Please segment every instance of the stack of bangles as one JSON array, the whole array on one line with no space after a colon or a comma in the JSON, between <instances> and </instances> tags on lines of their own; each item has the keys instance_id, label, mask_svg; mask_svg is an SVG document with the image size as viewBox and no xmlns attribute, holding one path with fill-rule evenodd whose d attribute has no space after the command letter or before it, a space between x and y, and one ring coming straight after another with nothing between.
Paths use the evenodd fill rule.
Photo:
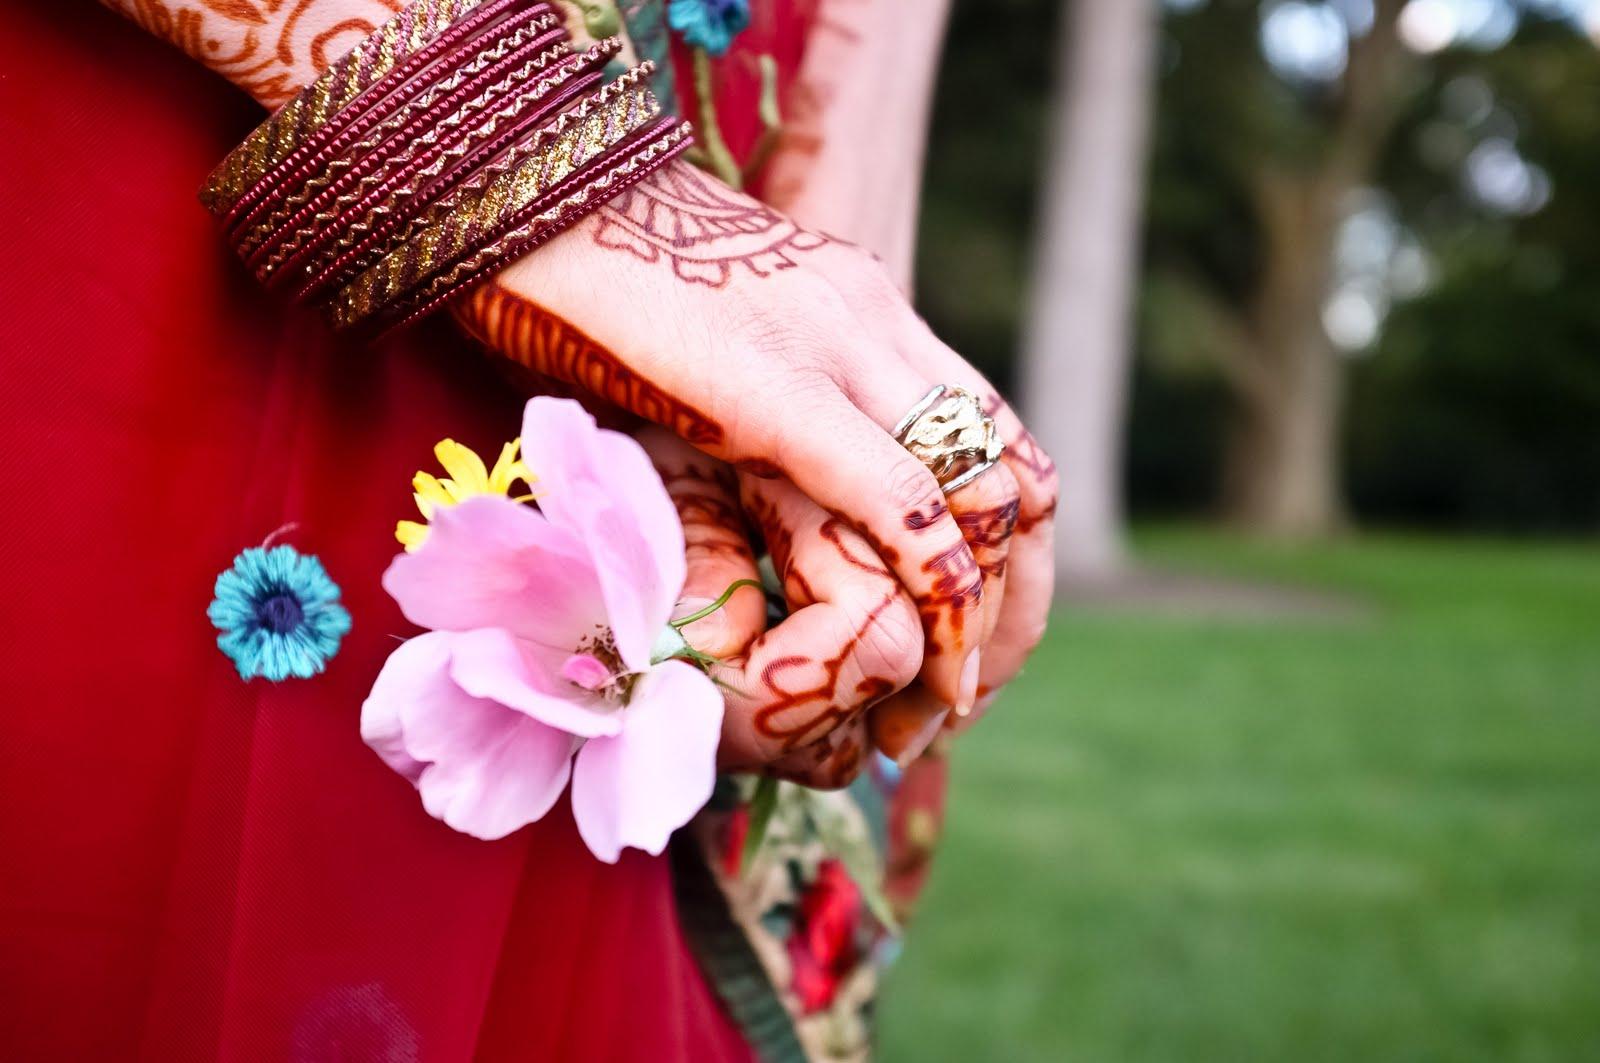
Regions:
<instances>
[{"instance_id":1,"label":"stack of bangles","mask_svg":"<svg viewBox=\"0 0 1600 1063\"><path fill-rule=\"evenodd\" d=\"M221 221L231 245L262 282L325 310L335 326L375 333L403 325L431 311L498 267L544 243L690 146L689 126L662 111L647 85L654 66L646 61L605 85L603 70L622 48L614 37L580 50L572 47L559 15L543 0L418 0L359 44L252 133L209 177L199 198Z\"/></svg>"}]
</instances>

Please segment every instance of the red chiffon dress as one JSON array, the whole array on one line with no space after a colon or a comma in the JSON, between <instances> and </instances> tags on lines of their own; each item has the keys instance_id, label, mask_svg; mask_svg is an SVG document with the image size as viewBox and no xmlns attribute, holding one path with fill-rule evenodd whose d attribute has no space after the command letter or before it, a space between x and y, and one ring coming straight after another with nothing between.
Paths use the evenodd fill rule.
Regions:
<instances>
[{"instance_id":1,"label":"red chiffon dress","mask_svg":"<svg viewBox=\"0 0 1600 1063\"><path fill-rule=\"evenodd\" d=\"M359 707L396 637L413 633L379 585L412 477L446 436L489 454L515 431L522 397L441 319L371 349L336 341L320 321L261 294L229 257L194 193L211 166L261 118L258 109L184 57L90 2L11 3L0 40L1 434L9 472L0 598L0 1060L738 1060L751 1051L695 963L674 906L668 861L628 850L613 867L591 857L562 803L546 819L493 844L460 835L424 814L414 791L361 743ZM214 580L236 554L288 523L295 547L322 558L355 623L324 675L305 681L241 682L205 616ZM784 70L793 71L799 50L779 40Z\"/></svg>"}]
</instances>

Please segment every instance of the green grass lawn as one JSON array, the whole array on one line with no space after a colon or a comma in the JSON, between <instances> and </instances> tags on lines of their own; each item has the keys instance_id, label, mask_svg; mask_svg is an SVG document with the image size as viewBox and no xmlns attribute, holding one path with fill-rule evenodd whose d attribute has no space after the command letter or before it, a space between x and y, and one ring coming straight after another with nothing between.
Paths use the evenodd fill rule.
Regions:
<instances>
[{"instance_id":1,"label":"green grass lawn","mask_svg":"<svg viewBox=\"0 0 1600 1063\"><path fill-rule=\"evenodd\" d=\"M884 998L880 1056L889 1061L1469 1060L1522 1061L1600 1059L1600 548L1377 537L1290 553L1193 532L1160 532L1139 543L1146 560L1199 573L1284 582L1356 597L1372 608L1356 618L1206 619L1064 607L1026 675L955 752L952 808L939 867Z\"/></svg>"}]
</instances>

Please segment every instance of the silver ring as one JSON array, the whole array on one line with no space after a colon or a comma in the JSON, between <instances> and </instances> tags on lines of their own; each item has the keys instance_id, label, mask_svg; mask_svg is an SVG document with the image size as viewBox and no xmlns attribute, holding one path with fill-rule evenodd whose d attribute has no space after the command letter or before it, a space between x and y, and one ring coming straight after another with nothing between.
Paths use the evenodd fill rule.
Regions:
<instances>
[{"instance_id":1,"label":"silver ring","mask_svg":"<svg viewBox=\"0 0 1600 1063\"><path fill-rule=\"evenodd\" d=\"M1005 448L993 420L984 410L977 396L963 388L941 384L932 388L896 425L893 434L898 443L931 470L946 495L973 480L998 462Z\"/></svg>"}]
</instances>

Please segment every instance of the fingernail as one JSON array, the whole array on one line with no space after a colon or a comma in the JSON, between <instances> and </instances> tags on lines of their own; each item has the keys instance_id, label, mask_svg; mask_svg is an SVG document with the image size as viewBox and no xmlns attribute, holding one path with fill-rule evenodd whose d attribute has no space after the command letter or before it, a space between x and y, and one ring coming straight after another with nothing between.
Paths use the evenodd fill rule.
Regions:
<instances>
[{"instance_id":1,"label":"fingernail","mask_svg":"<svg viewBox=\"0 0 1600 1063\"><path fill-rule=\"evenodd\" d=\"M950 711L946 710L933 717L915 734L906 747L895 760L900 768L906 768L923 754L937 737Z\"/></svg>"},{"instance_id":2,"label":"fingernail","mask_svg":"<svg viewBox=\"0 0 1600 1063\"><path fill-rule=\"evenodd\" d=\"M980 668L980 650L974 649L967 658L964 664L960 679L957 701L954 710L957 716L964 717L970 714L976 700Z\"/></svg>"}]
</instances>

